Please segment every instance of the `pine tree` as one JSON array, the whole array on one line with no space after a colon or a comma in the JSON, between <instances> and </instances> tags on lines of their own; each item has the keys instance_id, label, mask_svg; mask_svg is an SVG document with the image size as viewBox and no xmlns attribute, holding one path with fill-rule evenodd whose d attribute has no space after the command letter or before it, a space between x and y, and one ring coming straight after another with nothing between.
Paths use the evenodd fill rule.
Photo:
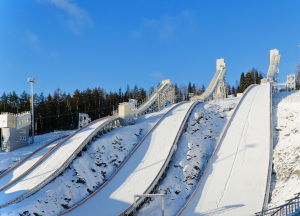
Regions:
<instances>
[{"instance_id":1,"label":"pine tree","mask_svg":"<svg viewBox=\"0 0 300 216\"><path fill-rule=\"evenodd\" d=\"M240 79L239 89L239 93L243 93L243 92L246 88L244 72L242 72Z\"/></svg>"},{"instance_id":2,"label":"pine tree","mask_svg":"<svg viewBox=\"0 0 300 216\"><path fill-rule=\"evenodd\" d=\"M231 94L235 96L236 92L235 94L235 89L233 85L232 87Z\"/></svg>"}]
</instances>

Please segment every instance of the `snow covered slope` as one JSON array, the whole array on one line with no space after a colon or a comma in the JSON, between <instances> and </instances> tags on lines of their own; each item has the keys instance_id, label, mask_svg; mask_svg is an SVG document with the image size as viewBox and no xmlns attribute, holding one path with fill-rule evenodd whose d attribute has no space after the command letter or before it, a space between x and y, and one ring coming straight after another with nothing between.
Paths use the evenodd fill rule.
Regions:
<instances>
[{"instance_id":1,"label":"snow covered slope","mask_svg":"<svg viewBox=\"0 0 300 216\"><path fill-rule=\"evenodd\" d=\"M64 135L69 135L76 131L74 130L70 130L68 131L62 131L59 133L53 133L53 132L45 134L35 136L35 140L34 144L29 144L28 146L15 150L11 152L0 152L0 174L2 174L28 156L40 148L41 148L48 143L56 139L61 137L62 133Z\"/></svg>"},{"instance_id":2,"label":"snow covered slope","mask_svg":"<svg viewBox=\"0 0 300 216\"><path fill-rule=\"evenodd\" d=\"M300 192L300 144L299 140L300 130L300 91L293 91L291 92L273 93L273 101L274 145L273 162L274 166L272 178L272 183L273 181L271 192L272 194L269 209L284 204L286 200L293 198L295 193Z\"/></svg>"},{"instance_id":3,"label":"snow covered slope","mask_svg":"<svg viewBox=\"0 0 300 216\"><path fill-rule=\"evenodd\" d=\"M178 131L184 118L192 103L183 103L169 112L163 119L150 133L143 141L133 154L128 159L109 182L100 190L95 193L88 199L83 202L75 208L70 211L67 211L66 215L93 215L97 214L106 215L111 215L115 216L123 211L133 203L133 198L134 194L140 194L144 192L153 181L163 165L167 157L175 139Z\"/></svg>"},{"instance_id":4,"label":"snow covered slope","mask_svg":"<svg viewBox=\"0 0 300 216\"><path fill-rule=\"evenodd\" d=\"M15 183L1 191L0 192L0 206L10 202L13 200L20 199L25 193L29 193L33 191L37 186L43 183L52 176L52 174L56 172L75 151L82 143L97 127L110 120L110 118L106 118L91 124L80 131L70 138L65 140L62 144L49 155L45 160L23 177Z\"/></svg>"},{"instance_id":5,"label":"snow covered slope","mask_svg":"<svg viewBox=\"0 0 300 216\"><path fill-rule=\"evenodd\" d=\"M46 144L43 146L37 151L25 158L13 167L6 172L1 175L0 178L0 191L2 190L10 184L11 184L16 181L30 169L36 163L50 150L54 147L60 142L63 140L59 138L56 140Z\"/></svg>"},{"instance_id":6,"label":"snow covered slope","mask_svg":"<svg viewBox=\"0 0 300 216\"><path fill-rule=\"evenodd\" d=\"M269 163L270 143L270 86L267 84L254 87L248 91L242 100L228 127L222 140L208 167L204 176L194 196L180 215L252 215L262 209L266 190Z\"/></svg>"},{"instance_id":7,"label":"snow covered slope","mask_svg":"<svg viewBox=\"0 0 300 216\"><path fill-rule=\"evenodd\" d=\"M135 124L129 126L116 128L108 133L102 135L91 142L83 152L81 156L76 157L67 169L63 173L37 192L29 197L19 202L0 209L1 216L8 216L21 215L25 216L34 215L41 215L45 216L56 215L77 204L90 195L105 183L113 174L153 126L173 105L166 108L161 111L145 115L136 120Z\"/></svg>"},{"instance_id":8,"label":"snow covered slope","mask_svg":"<svg viewBox=\"0 0 300 216\"><path fill-rule=\"evenodd\" d=\"M165 194L164 203L164 213L168 216L172 216L177 214L185 204L190 195L192 194L200 179L215 148L216 142L216 138L219 137L224 126L233 113L234 108L236 104L240 99L235 97L222 100L215 100L199 104L193 110L189 118L184 132L181 136L177 149L173 156L168 169L164 178L156 188L154 193L161 194ZM161 198L152 198L152 200L147 201L138 211L138 216L152 216L161 215Z\"/></svg>"}]
</instances>

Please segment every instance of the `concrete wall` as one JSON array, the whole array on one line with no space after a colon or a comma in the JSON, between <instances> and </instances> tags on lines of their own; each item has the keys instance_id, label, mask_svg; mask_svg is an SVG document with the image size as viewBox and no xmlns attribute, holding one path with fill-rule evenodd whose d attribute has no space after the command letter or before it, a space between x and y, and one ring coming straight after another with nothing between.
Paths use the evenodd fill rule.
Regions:
<instances>
[{"instance_id":1,"label":"concrete wall","mask_svg":"<svg viewBox=\"0 0 300 216\"><path fill-rule=\"evenodd\" d=\"M219 59L217 59L216 62L216 70L219 70L221 68L219 67L225 68L226 66L226 64L223 58Z\"/></svg>"},{"instance_id":2,"label":"concrete wall","mask_svg":"<svg viewBox=\"0 0 300 216\"><path fill-rule=\"evenodd\" d=\"M14 150L28 145L29 131L30 126L26 126L21 129L9 128L1 128L1 147L3 152L9 152Z\"/></svg>"}]
</instances>

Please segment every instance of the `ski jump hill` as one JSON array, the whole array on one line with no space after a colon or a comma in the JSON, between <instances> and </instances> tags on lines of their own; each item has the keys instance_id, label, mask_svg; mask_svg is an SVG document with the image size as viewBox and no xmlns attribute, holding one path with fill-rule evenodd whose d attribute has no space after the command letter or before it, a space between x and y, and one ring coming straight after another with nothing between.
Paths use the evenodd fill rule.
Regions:
<instances>
[{"instance_id":1,"label":"ski jump hill","mask_svg":"<svg viewBox=\"0 0 300 216\"><path fill-rule=\"evenodd\" d=\"M252 86L245 91L230 120L226 124L218 141L216 149L195 191L178 215L214 215L223 214L251 215L263 209L266 203L270 179L270 113L271 102L270 104L271 87L270 80L266 80L265 84ZM218 59L216 72L207 90L200 96L193 97L191 102L183 102L173 105L165 115L161 117L116 171L102 186L81 202L61 214L62 215L93 215L101 213L101 215L127 215L133 212L133 198L135 194L147 194L151 193L162 177L171 159L187 121L193 109L198 103L216 99L225 98L225 87L226 65L223 59ZM120 126L121 116L112 116L99 119L78 130L60 142L49 151L37 157L39 150L26 158L14 167L0 176L0 208L22 200L36 192L62 173L91 141L112 129ZM136 108L130 110L130 114L134 113L135 118L150 112L158 111L165 107L166 101L174 101L174 88L170 80L164 80L144 103ZM137 199L137 205L141 205L145 198ZM30 159L37 158L29 163Z\"/></svg>"}]
</instances>

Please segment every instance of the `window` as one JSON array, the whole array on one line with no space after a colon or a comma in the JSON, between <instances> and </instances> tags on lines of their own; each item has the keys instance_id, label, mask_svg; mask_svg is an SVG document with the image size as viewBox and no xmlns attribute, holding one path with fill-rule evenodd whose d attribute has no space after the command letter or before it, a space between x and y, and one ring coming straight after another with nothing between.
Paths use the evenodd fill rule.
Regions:
<instances>
[{"instance_id":1,"label":"window","mask_svg":"<svg viewBox=\"0 0 300 216\"><path fill-rule=\"evenodd\" d=\"M24 141L26 141L26 136L21 136L20 135L19 140Z\"/></svg>"}]
</instances>

